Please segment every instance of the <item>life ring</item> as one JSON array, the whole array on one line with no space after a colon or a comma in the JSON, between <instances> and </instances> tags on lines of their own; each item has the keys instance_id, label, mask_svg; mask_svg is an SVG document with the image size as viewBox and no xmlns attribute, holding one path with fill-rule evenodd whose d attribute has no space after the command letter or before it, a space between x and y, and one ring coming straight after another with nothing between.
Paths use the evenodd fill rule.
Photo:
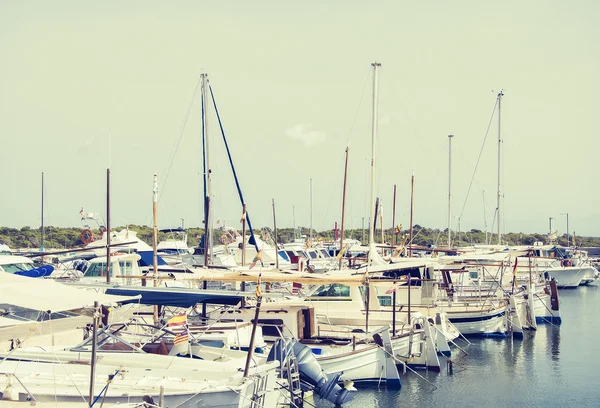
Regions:
<instances>
[{"instance_id":1,"label":"life ring","mask_svg":"<svg viewBox=\"0 0 600 408\"><path fill-rule=\"evenodd\" d=\"M305 267L305 262L303 257L300 257L298 260L298 270L299 272L303 272Z\"/></svg>"},{"instance_id":2,"label":"life ring","mask_svg":"<svg viewBox=\"0 0 600 408\"><path fill-rule=\"evenodd\" d=\"M572 264L571 260L567 259L563 259L561 262L561 266L566 267L572 266Z\"/></svg>"},{"instance_id":3,"label":"life ring","mask_svg":"<svg viewBox=\"0 0 600 408\"><path fill-rule=\"evenodd\" d=\"M92 230L90 229L86 229L82 230L80 237L81 242L85 245L86 245L94 241L94 234Z\"/></svg>"}]
</instances>

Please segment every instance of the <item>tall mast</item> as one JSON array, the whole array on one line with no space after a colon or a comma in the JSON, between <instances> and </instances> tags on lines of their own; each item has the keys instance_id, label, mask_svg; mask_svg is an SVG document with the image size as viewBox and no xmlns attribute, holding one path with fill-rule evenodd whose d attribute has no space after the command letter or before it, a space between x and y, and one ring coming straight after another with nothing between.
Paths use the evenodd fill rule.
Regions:
<instances>
[{"instance_id":1,"label":"tall mast","mask_svg":"<svg viewBox=\"0 0 600 408\"><path fill-rule=\"evenodd\" d=\"M339 249L340 253L344 250L343 245L344 238L345 216L346 189L347 183L348 160L349 150L349 141L345 151L345 160L344 175L343 188L342 207L341 224L340 245ZM339 269L342 269L342 262L344 261L341 254L339 261Z\"/></svg>"},{"instance_id":2,"label":"tall mast","mask_svg":"<svg viewBox=\"0 0 600 408\"><path fill-rule=\"evenodd\" d=\"M297 237L296 235L296 231L295 214L295 206L293 206L293 233L294 241Z\"/></svg>"},{"instance_id":3,"label":"tall mast","mask_svg":"<svg viewBox=\"0 0 600 408\"><path fill-rule=\"evenodd\" d=\"M44 197L44 174L42 171L41 176L41 236L40 251L43 252L44 250Z\"/></svg>"},{"instance_id":4,"label":"tall mast","mask_svg":"<svg viewBox=\"0 0 600 408\"><path fill-rule=\"evenodd\" d=\"M106 174L106 179L107 183L106 190L106 212L107 216L106 223L106 244L107 266L106 283L110 283L111 279L111 247L110 249L111 241L111 228L110 221L111 217L110 210L110 170L108 167Z\"/></svg>"},{"instance_id":5,"label":"tall mast","mask_svg":"<svg viewBox=\"0 0 600 408\"><path fill-rule=\"evenodd\" d=\"M154 173L153 192L153 256L153 273L154 281L153 286L156 287L158 286L158 261L157 250L158 232L157 219L158 197L158 184L157 175ZM158 325L159 321L159 317L158 306L154 304L153 310L154 324Z\"/></svg>"},{"instance_id":6,"label":"tall mast","mask_svg":"<svg viewBox=\"0 0 600 408\"><path fill-rule=\"evenodd\" d=\"M449 145L449 158L448 163L449 167L448 189L448 246L451 247L451 223L452 219L451 204L451 150L452 138L455 136L451 134L448 135Z\"/></svg>"},{"instance_id":7,"label":"tall mast","mask_svg":"<svg viewBox=\"0 0 600 408\"><path fill-rule=\"evenodd\" d=\"M373 67L373 89L372 112L372 117L371 136L372 134L371 147L372 152L371 159L371 176L370 207L370 217L376 217L375 212L375 145L377 129L377 116L378 114L377 109L378 73L378 69L382 64L375 62L370 65ZM372 249L375 243L374 236L375 222L369 224L369 243ZM369 252L369 261L372 261L371 249Z\"/></svg>"},{"instance_id":8,"label":"tall mast","mask_svg":"<svg viewBox=\"0 0 600 408\"><path fill-rule=\"evenodd\" d=\"M484 219L485 237L485 244L488 244L488 235L487 226L486 207L485 194L485 190L482 191L483 201L483 207Z\"/></svg>"},{"instance_id":9,"label":"tall mast","mask_svg":"<svg viewBox=\"0 0 600 408\"><path fill-rule=\"evenodd\" d=\"M414 168L412 172L411 183L411 188L410 209L410 228L409 247L409 257L412 257L413 233L413 216L414 194Z\"/></svg>"},{"instance_id":10,"label":"tall mast","mask_svg":"<svg viewBox=\"0 0 600 408\"><path fill-rule=\"evenodd\" d=\"M273 215L274 229L274 243L275 249L276 267L277 271L279 268L279 263L278 242L278 233L277 229L276 218L275 205L274 198L272 198Z\"/></svg>"},{"instance_id":11,"label":"tall mast","mask_svg":"<svg viewBox=\"0 0 600 408\"><path fill-rule=\"evenodd\" d=\"M497 96L498 102L498 163L497 186L497 219L498 223L497 228L498 240L498 244L501 244L501 216L500 212L501 190L501 167L500 169L501 161L501 146L502 142L501 135L501 99L503 95L503 91L500 91Z\"/></svg>"},{"instance_id":12,"label":"tall mast","mask_svg":"<svg viewBox=\"0 0 600 408\"><path fill-rule=\"evenodd\" d=\"M310 195L309 193L310 201L310 207L309 205L310 213L310 227L309 240L309 244L312 248L313 242L313 223L312 225L313 219L313 210L312 189L312 177L310 180Z\"/></svg>"},{"instance_id":13,"label":"tall mast","mask_svg":"<svg viewBox=\"0 0 600 408\"><path fill-rule=\"evenodd\" d=\"M396 226L395 222L396 208L396 185L395 183L393 187L393 191L392 220L392 246L395 246L396 242L396 235L395 230Z\"/></svg>"},{"instance_id":14,"label":"tall mast","mask_svg":"<svg viewBox=\"0 0 600 408\"><path fill-rule=\"evenodd\" d=\"M202 113L202 128L204 155L204 180L205 184L204 189L205 194L204 201L204 227L205 231L204 236L204 263L206 267L209 263L209 254L212 254L212 220L210 208L211 190L211 173L210 162L208 130L208 123L206 111L207 109L208 75L204 73L201 76L201 83Z\"/></svg>"}]
</instances>

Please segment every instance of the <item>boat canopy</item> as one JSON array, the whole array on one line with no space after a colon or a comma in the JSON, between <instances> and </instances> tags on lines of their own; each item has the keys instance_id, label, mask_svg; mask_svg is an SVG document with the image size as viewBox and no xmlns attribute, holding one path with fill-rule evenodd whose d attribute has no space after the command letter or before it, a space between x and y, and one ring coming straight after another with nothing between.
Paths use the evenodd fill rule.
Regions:
<instances>
[{"instance_id":1,"label":"boat canopy","mask_svg":"<svg viewBox=\"0 0 600 408\"><path fill-rule=\"evenodd\" d=\"M133 295L126 297L109 295L93 290L86 290L68 286L50 279L34 279L27 277L4 273L0 273L0 286L2 290L0 294L0 304L7 304L30 309L44 311L52 313L93 307L95 300L104 305L111 305L120 304L126 301L138 301L139 296Z\"/></svg>"},{"instance_id":2,"label":"boat canopy","mask_svg":"<svg viewBox=\"0 0 600 408\"><path fill-rule=\"evenodd\" d=\"M138 251L137 254L141 257L139 261L138 260L138 265L141 267L149 267L153 266L153 259L154 255L153 251ZM157 254L157 265L161 266L162 265L168 265L166 261L161 257Z\"/></svg>"},{"instance_id":3,"label":"boat canopy","mask_svg":"<svg viewBox=\"0 0 600 408\"><path fill-rule=\"evenodd\" d=\"M170 288L138 287L113 287L105 290L107 294L131 297L140 296L139 303L150 305L156 305L188 308L203 303L225 305L235 305L239 303L244 296L254 296L254 292L224 291L216 291ZM138 299L125 302L126 303L138 302Z\"/></svg>"}]
</instances>

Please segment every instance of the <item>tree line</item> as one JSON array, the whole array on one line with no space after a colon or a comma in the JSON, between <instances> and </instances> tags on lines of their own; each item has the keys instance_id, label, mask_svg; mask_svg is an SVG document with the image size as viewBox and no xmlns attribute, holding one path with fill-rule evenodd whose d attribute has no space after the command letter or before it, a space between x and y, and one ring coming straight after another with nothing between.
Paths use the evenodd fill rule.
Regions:
<instances>
[{"instance_id":1,"label":"tree line","mask_svg":"<svg viewBox=\"0 0 600 408\"><path fill-rule=\"evenodd\" d=\"M20 229L16 228L0 227L0 243L8 245L11 249L40 249L42 242L42 234L41 227L35 229L25 226ZM45 226L44 231L44 249L63 249L83 247L82 234L82 227L63 227ZM433 229L415 225L413 229L413 241L414 245L433 246L448 246L448 230ZM497 244L497 235L474 229L462 232L452 232L451 241L453 246L489 243ZM502 243L509 245L532 245L536 242L547 243L547 235L535 233L507 233L502 236ZM277 239L278 243L290 242L295 239L304 239L310 235L310 229L301 227L295 230L291 228L282 228L277 230ZM390 228L383 231L383 242L397 245L403 242L408 242L409 231L405 228L399 231ZM129 230L137 232L138 238L152 246L153 227L142 225L128 225ZM351 229L344 232L344 239L354 239L364 242L368 242L368 231L363 229ZM581 247L600 247L600 237L583 237L575 236L575 245ZM198 245L201 237L204 233L204 228L187 228L188 238L188 245L192 247ZM312 230L313 240L333 241L335 232L333 230L319 231ZM268 237L267 241L273 239L274 235L272 228L265 227L253 232L263 238ZM215 244L219 243L225 232L221 229L215 229L213 239ZM567 246L567 234L558 237L558 245ZM375 230L375 242L382 242L382 235L381 230ZM158 241L170 238L170 233L159 232ZM101 236L101 230L93 230L96 239ZM120 230L126 228L124 225L113 230ZM568 241L573 246L573 235Z\"/></svg>"}]
</instances>

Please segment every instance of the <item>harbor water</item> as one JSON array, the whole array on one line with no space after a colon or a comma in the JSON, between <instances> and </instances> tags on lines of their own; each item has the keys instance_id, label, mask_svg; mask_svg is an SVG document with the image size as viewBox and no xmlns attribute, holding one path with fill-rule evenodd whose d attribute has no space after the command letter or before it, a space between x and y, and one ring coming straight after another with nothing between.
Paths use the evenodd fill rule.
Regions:
<instances>
[{"instance_id":1,"label":"harbor water","mask_svg":"<svg viewBox=\"0 0 600 408\"><path fill-rule=\"evenodd\" d=\"M453 347L453 367L452 373L446 368L440 373L415 371L425 379L409 371L402 375L402 387L400 391L388 390L384 387L361 387L354 400L344 406L349 408L382 407L462 407L600 407L600 392L597 369L600 365L600 320L597 314L600 307L600 287L597 283L575 289L564 289L560 291L561 311L563 318L562 326L539 324L537 331L525 334L524 339L470 337L470 345L460 339L457 343L468 355ZM323 401L317 401L318 408L332 405Z\"/></svg>"}]
</instances>

